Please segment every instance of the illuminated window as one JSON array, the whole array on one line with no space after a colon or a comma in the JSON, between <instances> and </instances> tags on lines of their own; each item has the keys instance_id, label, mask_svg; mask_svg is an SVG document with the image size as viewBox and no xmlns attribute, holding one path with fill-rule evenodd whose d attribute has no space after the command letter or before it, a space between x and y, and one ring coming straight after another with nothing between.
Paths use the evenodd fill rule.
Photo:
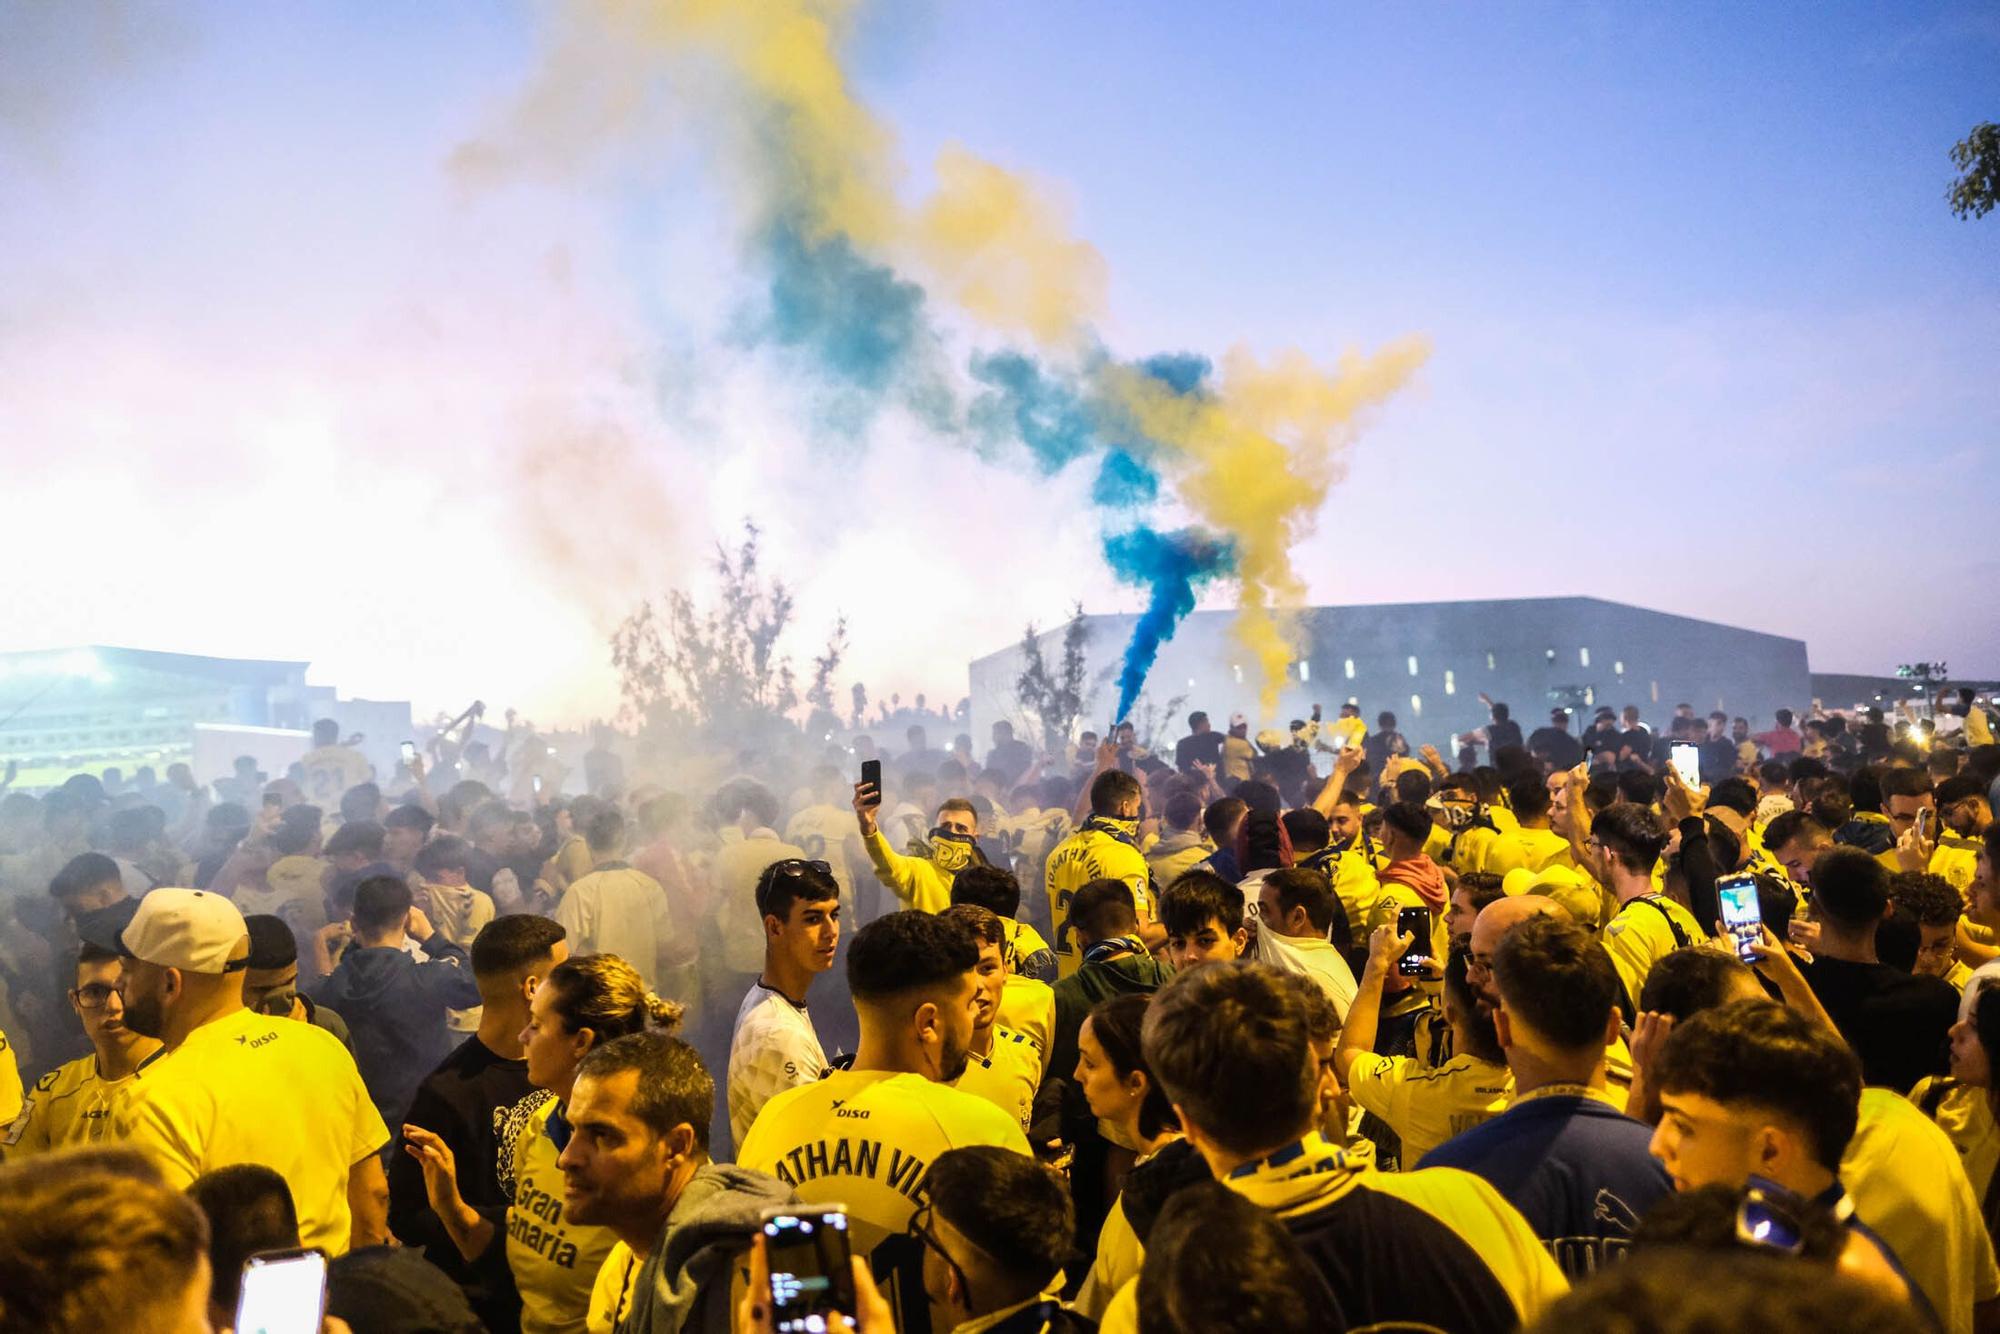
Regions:
<instances>
[{"instance_id":1,"label":"illuminated window","mask_svg":"<svg viewBox=\"0 0 2000 1334\"><path fill-rule=\"evenodd\" d=\"M1303 682L1310 681L1311 677L1309 660L1301 660L1298 664L1298 669L1299 679Z\"/></svg>"},{"instance_id":2,"label":"illuminated window","mask_svg":"<svg viewBox=\"0 0 2000 1334\"><path fill-rule=\"evenodd\" d=\"M1579 649L1580 665L1586 668L1590 666L1590 654L1587 647L1583 647Z\"/></svg>"},{"instance_id":3,"label":"illuminated window","mask_svg":"<svg viewBox=\"0 0 2000 1334\"><path fill-rule=\"evenodd\" d=\"M1422 701L1420 695L1414 694L1410 698L1410 706L1413 716L1421 717L1422 709Z\"/></svg>"},{"instance_id":4,"label":"illuminated window","mask_svg":"<svg viewBox=\"0 0 2000 1334\"><path fill-rule=\"evenodd\" d=\"M1455 695L1455 673L1448 668L1445 673L1444 682L1444 688L1447 695Z\"/></svg>"},{"instance_id":5,"label":"illuminated window","mask_svg":"<svg viewBox=\"0 0 2000 1334\"><path fill-rule=\"evenodd\" d=\"M1344 672L1345 678L1351 680L1355 678L1355 664L1353 659L1349 658L1344 660Z\"/></svg>"},{"instance_id":6,"label":"illuminated window","mask_svg":"<svg viewBox=\"0 0 2000 1334\"><path fill-rule=\"evenodd\" d=\"M1414 677L1418 675L1419 669L1418 659L1414 656L1410 656L1407 660L1408 674Z\"/></svg>"}]
</instances>

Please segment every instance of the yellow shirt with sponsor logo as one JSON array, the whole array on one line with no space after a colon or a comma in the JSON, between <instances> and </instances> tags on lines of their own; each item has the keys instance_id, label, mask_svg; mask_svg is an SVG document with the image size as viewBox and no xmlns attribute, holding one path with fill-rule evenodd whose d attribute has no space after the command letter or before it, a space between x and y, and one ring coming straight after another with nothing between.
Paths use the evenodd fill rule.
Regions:
<instances>
[{"instance_id":1,"label":"yellow shirt with sponsor logo","mask_svg":"<svg viewBox=\"0 0 2000 1334\"><path fill-rule=\"evenodd\" d=\"M1855 1215L1886 1243L1930 1302L1947 1334L1971 1334L1974 1304L2000 1296L2000 1268L1964 1165L1948 1136L1915 1105L1890 1088L1865 1088L1861 1094L1856 1131L1843 1155L1838 1175L1855 1207Z\"/></svg>"},{"instance_id":2,"label":"yellow shirt with sponsor logo","mask_svg":"<svg viewBox=\"0 0 2000 1334\"><path fill-rule=\"evenodd\" d=\"M1106 878L1123 880L1132 890L1141 923L1156 919L1149 892L1149 871L1144 857L1136 844L1089 822L1052 851L1046 869L1045 886L1057 939L1054 946L1061 978L1071 976L1081 964L1081 951L1077 948L1067 923L1069 902L1090 881Z\"/></svg>"},{"instance_id":3,"label":"yellow shirt with sponsor logo","mask_svg":"<svg viewBox=\"0 0 2000 1334\"><path fill-rule=\"evenodd\" d=\"M1677 901L1662 895L1650 894L1625 902L1606 928L1601 942L1608 952L1630 999L1636 1004L1649 970L1658 959L1685 945L1703 945L1708 937L1689 911ZM1674 927L1678 925L1682 939L1676 939Z\"/></svg>"},{"instance_id":4,"label":"yellow shirt with sponsor logo","mask_svg":"<svg viewBox=\"0 0 2000 1334\"><path fill-rule=\"evenodd\" d=\"M245 1009L204 1024L154 1063L112 1110L113 1134L154 1161L173 1188L184 1189L201 1174L236 1163L261 1163L285 1177L293 1196L303 1245L322 1247L337 1256L348 1249L351 1222L347 1194L350 1167L383 1147L390 1137L347 1049L328 1032L309 1023L267 1016Z\"/></svg>"},{"instance_id":5,"label":"yellow shirt with sponsor logo","mask_svg":"<svg viewBox=\"0 0 2000 1334\"><path fill-rule=\"evenodd\" d=\"M1055 1011L1054 989L1046 982L1010 973L1005 982L996 1022L1022 1035L1037 1048L1040 1060L1046 1062L1053 1034Z\"/></svg>"},{"instance_id":6,"label":"yellow shirt with sponsor logo","mask_svg":"<svg viewBox=\"0 0 2000 1334\"><path fill-rule=\"evenodd\" d=\"M512 1129L498 1172L511 1197L504 1221L506 1257L522 1302L521 1321L522 1334L584 1334L598 1275L617 1240L607 1228L568 1222L563 1216L563 1178L556 1162L561 1151L554 1136L567 1140L568 1130L555 1097L538 1091L501 1114L503 1127Z\"/></svg>"},{"instance_id":7,"label":"yellow shirt with sponsor logo","mask_svg":"<svg viewBox=\"0 0 2000 1334\"><path fill-rule=\"evenodd\" d=\"M100 1143L111 1136L114 1107L143 1071L165 1053L157 1047L132 1074L116 1080L104 1080L98 1072L96 1055L82 1056L44 1074L27 1093L25 1103L15 1121L0 1134L0 1156L14 1157Z\"/></svg>"},{"instance_id":8,"label":"yellow shirt with sponsor logo","mask_svg":"<svg viewBox=\"0 0 2000 1334\"><path fill-rule=\"evenodd\" d=\"M995 1145L1028 1154L1027 1140L1018 1122L986 1099L910 1073L848 1070L774 1096L761 1110L736 1154L739 1165L776 1176L808 1203L844 1202L850 1211L854 1252L866 1256L886 1237L903 1234L918 1203L931 1161L949 1149L974 1145Z\"/></svg>"},{"instance_id":9,"label":"yellow shirt with sponsor logo","mask_svg":"<svg viewBox=\"0 0 2000 1334\"><path fill-rule=\"evenodd\" d=\"M1421 1069L1413 1058L1384 1056L1369 1052L1361 1054L1348 1069L1347 1089L1354 1102L1384 1120L1402 1141L1401 1163L1412 1167L1435 1146L1504 1112L1511 1101L1512 1079L1509 1069L1462 1052L1437 1067Z\"/></svg>"},{"instance_id":10,"label":"yellow shirt with sponsor logo","mask_svg":"<svg viewBox=\"0 0 2000 1334\"><path fill-rule=\"evenodd\" d=\"M966 1070L952 1087L985 1099L1017 1121L1025 1135L1032 1121L1032 1106L1042 1072L1042 1051L1023 1034L996 1023L993 1032L993 1046L987 1057L971 1056Z\"/></svg>"}]
</instances>

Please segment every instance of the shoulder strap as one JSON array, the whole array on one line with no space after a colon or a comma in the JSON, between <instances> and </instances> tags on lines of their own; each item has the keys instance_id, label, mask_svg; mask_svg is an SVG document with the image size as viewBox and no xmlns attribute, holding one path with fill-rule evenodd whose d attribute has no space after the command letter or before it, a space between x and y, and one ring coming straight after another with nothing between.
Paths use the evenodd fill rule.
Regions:
<instances>
[{"instance_id":1,"label":"shoulder strap","mask_svg":"<svg viewBox=\"0 0 2000 1334\"><path fill-rule=\"evenodd\" d=\"M1691 948L1694 943L1658 896L1648 894L1634 901L1646 903L1661 915L1667 923L1674 939L1677 949Z\"/></svg>"}]
</instances>

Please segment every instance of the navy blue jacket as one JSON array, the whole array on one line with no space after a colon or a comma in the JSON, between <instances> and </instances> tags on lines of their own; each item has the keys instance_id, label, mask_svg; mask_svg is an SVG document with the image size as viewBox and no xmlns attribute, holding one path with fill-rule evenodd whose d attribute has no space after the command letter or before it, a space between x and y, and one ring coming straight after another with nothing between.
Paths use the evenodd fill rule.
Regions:
<instances>
[{"instance_id":1,"label":"navy blue jacket","mask_svg":"<svg viewBox=\"0 0 2000 1334\"><path fill-rule=\"evenodd\" d=\"M437 934L422 944L430 960L422 963L402 949L383 946L350 949L332 973L309 992L314 1000L338 1011L349 1027L356 1064L374 1103L393 1134L398 1132L419 1084L441 1063L449 1048L447 1009L467 1009L481 1004L466 953Z\"/></svg>"},{"instance_id":2,"label":"navy blue jacket","mask_svg":"<svg viewBox=\"0 0 2000 1334\"><path fill-rule=\"evenodd\" d=\"M1617 1258L1628 1245L1640 1217L1672 1190L1670 1178L1648 1149L1652 1130L1598 1099L1578 1096L1548 1096L1515 1103L1507 1112L1437 1146L1419 1162L1418 1168L1455 1167L1481 1176L1522 1213L1571 1281L1582 1280Z\"/></svg>"}]
</instances>

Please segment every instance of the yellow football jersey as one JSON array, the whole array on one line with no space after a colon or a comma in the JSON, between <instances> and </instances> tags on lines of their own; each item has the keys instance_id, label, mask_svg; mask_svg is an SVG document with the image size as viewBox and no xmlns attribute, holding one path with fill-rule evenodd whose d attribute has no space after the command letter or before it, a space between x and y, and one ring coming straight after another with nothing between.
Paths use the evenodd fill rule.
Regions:
<instances>
[{"instance_id":1,"label":"yellow football jersey","mask_svg":"<svg viewBox=\"0 0 2000 1334\"><path fill-rule=\"evenodd\" d=\"M904 1233L920 1199L929 1164L944 1150L971 1145L996 1145L1028 1154L1027 1140L1017 1120L986 1099L910 1073L847 1070L779 1094L763 1106L737 1154L738 1165L776 1176L808 1203L839 1201L848 1205L855 1253L866 1255L886 1238Z\"/></svg>"},{"instance_id":2,"label":"yellow football jersey","mask_svg":"<svg viewBox=\"0 0 2000 1334\"><path fill-rule=\"evenodd\" d=\"M584 1334L598 1276L617 1239L607 1228L571 1223L563 1217L563 1176L556 1162L561 1150L554 1137L567 1141L567 1126L560 1121L556 1098L537 1093L503 1114L513 1132L500 1166L500 1176L512 1196L505 1218L506 1257L522 1302L521 1323L523 1334Z\"/></svg>"},{"instance_id":3,"label":"yellow football jersey","mask_svg":"<svg viewBox=\"0 0 2000 1334\"><path fill-rule=\"evenodd\" d=\"M303 1245L322 1247L337 1256L348 1248L351 1221L347 1193L350 1167L385 1146L390 1136L346 1048L328 1032L308 1023L242 1010L203 1025L155 1063L112 1108L113 1134L152 1159L173 1187L183 1189L202 1173L237 1163L262 1163L284 1175L293 1195Z\"/></svg>"},{"instance_id":4,"label":"yellow football jersey","mask_svg":"<svg viewBox=\"0 0 2000 1334\"><path fill-rule=\"evenodd\" d=\"M1051 919L1057 939L1054 946L1060 977L1071 976L1081 964L1081 954L1068 927L1068 906L1075 893L1094 880L1108 878L1123 880L1132 890L1141 924L1156 918L1149 891L1149 871L1144 857L1134 841L1088 823L1050 853L1044 884L1051 908Z\"/></svg>"},{"instance_id":5,"label":"yellow football jersey","mask_svg":"<svg viewBox=\"0 0 2000 1334\"><path fill-rule=\"evenodd\" d=\"M156 1048L133 1074L117 1080L104 1080L98 1073L96 1055L80 1057L44 1074L27 1093L25 1104L12 1124L0 1133L0 1150L9 1157L93 1144L109 1138L115 1104L140 1073L164 1054L164 1048Z\"/></svg>"},{"instance_id":6,"label":"yellow football jersey","mask_svg":"<svg viewBox=\"0 0 2000 1334\"><path fill-rule=\"evenodd\" d=\"M1025 1134L1031 1124L1033 1102L1042 1071L1042 1052L1025 1035L995 1023L992 1049L986 1057L972 1056L965 1072L953 1086L987 1100L1017 1121Z\"/></svg>"}]
</instances>

